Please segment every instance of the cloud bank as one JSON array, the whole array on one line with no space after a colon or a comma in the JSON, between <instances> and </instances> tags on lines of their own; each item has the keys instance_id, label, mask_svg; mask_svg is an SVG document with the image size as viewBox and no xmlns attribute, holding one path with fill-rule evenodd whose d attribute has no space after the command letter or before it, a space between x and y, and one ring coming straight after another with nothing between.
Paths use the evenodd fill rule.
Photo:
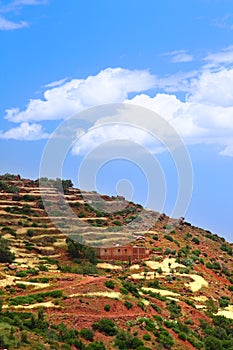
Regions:
<instances>
[{"instance_id":1,"label":"cloud bank","mask_svg":"<svg viewBox=\"0 0 233 350\"><path fill-rule=\"evenodd\" d=\"M5 117L9 122L22 123L18 127L1 134L0 137L19 139L34 139L43 138L48 136L39 123L43 123L48 120L63 120L87 108L98 105L119 102L132 103L152 110L164 117L177 131L183 137L185 144L214 144L220 146L220 154L226 156L233 156L233 47L228 47L220 52L208 54L203 60L204 64L199 71L193 71L165 77L158 77L144 70L131 70L120 68L108 68L93 76L89 76L85 79L62 80L48 84L42 99L31 99L25 109L13 108L7 110ZM107 131L112 138L120 132L118 128ZM108 136L103 136L103 132L95 136L91 133L93 139L100 139ZM177 50L173 55L176 61L178 55L187 54ZM179 92L184 93L184 98L180 98ZM134 140L140 136L135 134ZM24 134L23 129L28 130ZM160 90L159 93L152 92ZM85 138L90 141L90 137Z\"/></svg>"}]
</instances>

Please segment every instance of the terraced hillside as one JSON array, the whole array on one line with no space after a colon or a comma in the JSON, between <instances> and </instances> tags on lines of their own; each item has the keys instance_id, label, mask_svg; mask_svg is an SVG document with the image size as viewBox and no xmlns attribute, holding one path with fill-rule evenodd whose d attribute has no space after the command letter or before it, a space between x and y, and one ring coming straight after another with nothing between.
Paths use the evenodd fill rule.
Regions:
<instances>
[{"instance_id":1,"label":"terraced hillside","mask_svg":"<svg viewBox=\"0 0 233 350\"><path fill-rule=\"evenodd\" d=\"M0 177L0 286L1 290L0 303L0 347L10 349L86 349L90 350L131 349L233 349L233 258L232 245L210 232L193 226L183 220L171 220L166 215L143 209L140 205L126 201L121 197L110 197L81 191L68 186L69 182L63 182L65 197L74 216L70 222L67 218L64 200L59 202L56 184L43 189L53 220L48 215L44 207L38 182L7 174ZM145 246L150 253L148 259L137 261L116 261L104 262L98 261L93 248L80 244L84 241L96 245L103 244L123 243L130 238L133 244Z\"/></svg>"}]
</instances>

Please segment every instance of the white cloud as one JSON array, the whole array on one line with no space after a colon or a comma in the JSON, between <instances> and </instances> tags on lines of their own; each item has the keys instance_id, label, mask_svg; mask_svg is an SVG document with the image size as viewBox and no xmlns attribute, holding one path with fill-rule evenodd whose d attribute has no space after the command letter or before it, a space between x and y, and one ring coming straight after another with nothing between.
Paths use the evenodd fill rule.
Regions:
<instances>
[{"instance_id":1,"label":"white cloud","mask_svg":"<svg viewBox=\"0 0 233 350\"><path fill-rule=\"evenodd\" d=\"M60 86L49 89L45 91L43 100L39 99L30 100L25 110L21 111L17 108L10 109L6 111L6 119L13 122L32 121L50 120L65 119L69 116L91 106L109 103L122 102L128 97L128 93L133 92L139 92L147 90L151 88L155 85L155 77L146 71L132 71L120 68L109 68L102 71L95 76L90 76L85 79L73 79Z\"/></svg>"},{"instance_id":2,"label":"white cloud","mask_svg":"<svg viewBox=\"0 0 233 350\"><path fill-rule=\"evenodd\" d=\"M233 68L229 63L233 63L233 47L206 57L204 62L208 62L209 66L205 65L198 71L187 72L159 78L152 75L147 71L132 71L120 68L107 68L94 76L90 76L85 79L73 79L69 81L62 80L49 84L42 99L31 99L26 108L22 111L17 108L13 108L6 111L6 119L13 122L22 123L29 127L29 122L64 119L81 111L93 106L117 102L126 102L142 106L158 113L168 121L184 139L186 144L215 144L221 147L221 155L233 156ZM76 146L76 153L82 152L89 143L94 145L100 140L116 139L119 135L146 143L146 139L133 130L131 137L129 130L120 130L119 126L105 129L83 131L83 145ZM161 92L150 96L146 91L155 88ZM46 137L40 129L36 136ZM129 100L129 93L134 93L134 97ZM184 93L181 99L180 92ZM14 135L18 135L15 129ZM18 136L22 137L19 131ZM97 121L94 126L98 125Z\"/></svg>"},{"instance_id":3,"label":"white cloud","mask_svg":"<svg viewBox=\"0 0 233 350\"><path fill-rule=\"evenodd\" d=\"M182 63L191 62L193 60L193 56L190 54L189 54L184 50L176 50L174 51L168 52L163 54L163 56L169 56L170 58L170 62L175 63Z\"/></svg>"},{"instance_id":4,"label":"white cloud","mask_svg":"<svg viewBox=\"0 0 233 350\"><path fill-rule=\"evenodd\" d=\"M217 106L223 106L227 107L229 106L233 106L233 68L223 68L217 71L206 70L198 77L192 79L190 86L192 94L190 95L189 100L190 101L206 104L209 104Z\"/></svg>"},{"instance_id":5,"label":"white cloud","mask_svg":"<svg viewBox=\"0 0 233 350\"><path fill-rule=\"evenodd\" d=\"M35 123L31 124L27 123L28 122L23 122L18 126L9 130L4 133L0 131L0 138L5 139L25 140L37 140L45 138L48 138L49 136L47 133L43 132L42 127L41 125Z\"/></svg>"},{"instance_id":6,"label":"white cloud","mask_svg":"<svg viewBox=\"0 0 233 350\"><path fill-rule=\"evenodd\" d=\"M232 45L225 48L218 52L214 53L210 53L205 57L204 58L204 62L205 60L206 64L205 68L212 68L221 66L232 65L233 63L233 45Z\"/></svg>"},{"instance_id":7,"label":"white cloud","mask_svg":"<svg viewBox=\"0 0 233 350\"><path fill-rule=\"evenodd\" d=\"M0 6L0 13L4 14L11 13L16 13L18 16L18 11L21 10L24 6L33 5L43 5L47 3L47 0L14 0L5 5ZM21 21L10 20L6 18L1 15L0 18L0 30L6 31L15 30L27 27L29 26L28 22L20 20Z\"/></svg>"},{"instance_id":8,"label":"white cloud","mask_svg":"<svg viewBox=\"0 0 233 350\"><path fill-rule=\"evenodd\" d=\"M232 142L227 146L226 146L224 150L219 153L220 155L233 157L233 144Z\"/></svg>"},{"instance_id":9,"label":"white cloud","mask_svg":"<svg viewBox=\"0 0 233 350\"><path fill-rule=\"evenodd\" d=\"M28 26L28 23L24 21L19 22L19 23L11 21L8 20L1 16L0 17L0 30L4 30L6 31L18 29L23 28Z\"/></svg>"},{"instance_id":10,"label":"white cloud","mask_svg":"<svg viewBox=\"0 0 233 350\"><path fill-rule=\"evenodd\" d=\"M59 80L55 81L54 81L48 84L44 85L44 87L49 88L57 87L62 85L66 82L67 82L68 79L66 78L62 79Z\"/></svg>"}]
</instances>

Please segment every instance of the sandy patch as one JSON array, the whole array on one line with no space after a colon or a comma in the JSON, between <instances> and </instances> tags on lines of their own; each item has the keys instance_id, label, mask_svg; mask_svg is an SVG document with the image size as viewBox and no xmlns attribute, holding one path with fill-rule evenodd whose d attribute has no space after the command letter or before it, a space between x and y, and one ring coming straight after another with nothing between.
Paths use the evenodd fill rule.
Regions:
<instances>
[{"instance_id":1,"label":"sandy patch","mask_svg":"<svg viewBox=\"0 0 233 350\"><path fill-rule=\"evenodd\" d=\"M204 305L195 305L196 309L206 309L206 306Z\"/></svg>"},{"instance_id":2,"label":"sandy patch","mask_svg":"<svg viewBox=\"0 0 233 350\"><path fill-rule=\"evenodd\" d=\"M132 279L138 280L142 279L151 280L155 279L157 275L155 274L157 273L151 272L146 272L148 273L142 272L141 273L133 274L129 277Z\"/></svg>"},{"instance_id":3,"label":"sandy patch","mask_svg":"<svg viewBox=\"0 0 233 350\"><path fill-rule=\"evenodd\" d=\"M209 299L205 296L199 296L191 298L194 299L196 301L204 302L208 300Z\"/></svg>"},{"instance_id":4,"label":"sandy patch","mask_svg":"<svg viewBox=\"0 0 233 350\"><path fill-rule=\"evenodd\" d=\"M21 283L20 278L20 277L13 276L9 275L6 275L5 278L0 280L0 287L6 287L8 285L14 285L16 281L17 282L18 280L18 282L20 281Z\"/></svg>"},{"instance_id":5,"label":"sandy patch","mask_svg":"<svg viewBox=\"0 0 233 350\"><path fill-rule=\"evenodd\" d=\"M98 263L97 266L97 268L105 269L116 270L122 270L122 267L117 265L113 265L108 263Z\"/></svg>"},{"instance_id":6,"label":"sandy patch","mask_svg":"<svg viewBox=\"0 0 233 350\"><path fill-rule=\"evenodd\" d=\"M175 274L177 275L191 278L192 280L193 278L193 282L191 282L185 283L185 286L191 289L192 292L196 292L203 288L203 287L208 288L208 282L201 276L194 274Z\"/></svg>"},{"instance_id":7,"label":"sandy patch","mask_svg":"<svg viewBox=\"0 0 233 350\"><path fill-rule=\"evenodd\" d=\"M90 297L94 296L95 297L105 297L115 299L120 299L121 297L121 293L117 292L90 292L88 293L77 293L69 295L69 297L78 297L76 296Z\"/></svg>"},{"instance_id":8,"label":"sandy patch","mask_svg":"<svg viewBox=\"0 0 233 350\"><path fill-rule=\"evenodd\" d=\"M170 291L166 290L152 288L146 287L142 287L142 290L149 291L154 292L152 293L157 293L163 296L172 296L177 297L175 296L180 296L180 294Z\"/></svg>"},{"instance_id":9,"label":"sandy patch","mask_svg":"<svg viewBox=\"0 0 233 350\"><path fill-rule=\"evenodd\" d=\"M40 289L45 288L50 286L50 284L48 283L39 283L35 282L23 281L19 280L21 281L18 281L18 283L23 284L26 286L32 286L36 289ZM17 280L16 283L17 285Z\"/></svg>"},{"instance_id":10,"label":"sandy patch","mask_svg":"<svg viewBox=\"0 0 233 350\"><path fill-rule=\"evenodd\" d=\"M184 267L187 267L182 264L180 264L175 261L177 259L173 258L169 259L170 258L166 258L161 262L151 261L147 261L145 262L147 266L154 270L156 270L159 268L161 268L163 273L169 273L171 269L175 269L179 267L186 268Z\"/></svg>"},{"instance_id":11,"label":"sandy patch","mask_svg":"<svg viewBox=\"0 0 233 350\"><path fill-rule=\"evenodd\" d=\"M21 309L21 308L26 309L32 309L41 307L50 308L60 308L60 306L59 305L55 305L50 301L46 302L36 303L35 304L29 305L14 305L16 306L11 305L10 308ZM7 305L3 305L4 310L5 309L9 308L9 306Z\"/></svg>"},{"instance_id":12,"label":"sandy patch","mask_svg":"<svg viewBox=\"0 0 233 350\"><path fill-rule=\"evenodd\" d=\"M229 306L223 309L220 309L216 315L225 316L227 318L233 319L233 305L229 305Z\"/></svg>"},{"instance_id":13,"label":"sandy patch","mask_svg":"<svg viewBox=\"0 0 233 350\"><path fill-rule=\"evenodd\" d=\"M130 265L130 270L139 270L140 269L140 265L136 264L131 266Z\"/></svg>"}]
</instances>

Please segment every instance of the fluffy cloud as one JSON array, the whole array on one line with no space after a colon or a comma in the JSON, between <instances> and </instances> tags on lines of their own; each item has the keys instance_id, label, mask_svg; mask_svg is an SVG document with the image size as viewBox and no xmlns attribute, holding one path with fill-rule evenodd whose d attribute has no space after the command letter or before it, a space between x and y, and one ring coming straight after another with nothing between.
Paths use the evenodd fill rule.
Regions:
<instances>
[{"instance_id":1,"label":"fluffy cloud","mask_svg":"<svg viewBox=\"0 0 233 350\"><path fill-rule=\"evenodd\" d=\"M120 68L109 68L102 71L95 76L90 76L85 79L74 79L62 85L46 90L44 94L44 99L31 99L25 111L21 111L17 108L7 110L6 119L15 122L30 121L53 120L64 119L86 108L96 105L118 102L122 102L127 98L129 93L134 92L139 92L147 90L151 88L155 85L155 77L151 75L146 71L132 71Z\"/></svg>"},{"instance_id":2,"label":"fluffy cloud","mask_svg":"<svg viewBox=\"0 0 233 350\"><path fill-rule=\"evenodd\" d=\"M165 77L156 77L147 71L132 71L120 68L108 68L94 76L90 76L85 79L62 80L49 84L42 99L34 99L30 100L25 110L20 111L18 108L6 110L6 119L12 122L22 123L19 127L10 130L1 136L25 139L34 139L47 136L42 131L39 124L28 124L34 122L50 120L63 120L76 113L92 106L117 102L125 102L138 105L149 109L159 114L169 122L183 138L186 144L215 144L221 147L220 155L233 156L233 61L233 47L214 54L209 54L205 59L205 65L198 71L177 74ZM147 142L145 135L140 134L135 130L122 129L117 127L83 130L83 144L76 145L75 152L82 153L88 143L95 145L99 140L103 142L121 137L137 140L143 143ZM146 91L155 88L161 92L153 95L151 90L149 95ZM26 130L36 126L36 128L22 135L22 126ZM92 127L99 126L97 121ZM180 91L184 97L180 98ZM128 97L133 93L133 98Z\"/></svg>"},{"instance_id":3,"label":"fluffy cloud","mask_svg":"<svg viewBox=\"0 0 233 350\"><path fill-rule=\"evenodd\" d=\"M4 133L0 131L0 138L5 139L25 140L37 140L41 139L46 138L49 136L47 133L43 132L42 127L41 125L35 123L31 124L27 123L28 122L23 122L17 127L13 128L9 130Z\"/></svg>"}]
</instances>

